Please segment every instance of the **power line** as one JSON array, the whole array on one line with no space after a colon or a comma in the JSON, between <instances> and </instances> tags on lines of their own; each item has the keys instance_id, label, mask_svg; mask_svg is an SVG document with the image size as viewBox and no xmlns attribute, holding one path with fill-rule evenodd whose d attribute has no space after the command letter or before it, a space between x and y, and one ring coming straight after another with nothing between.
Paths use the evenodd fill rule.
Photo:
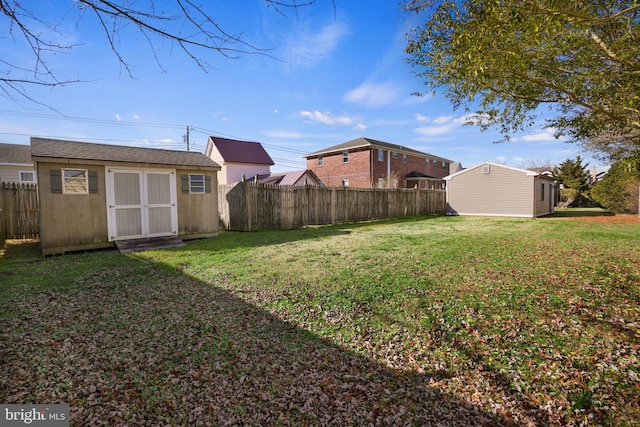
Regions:
<instances>
[{"instance_id":1,"label":"power line","mask_svg":"<svg viewBox=\"0 0 640 427\"><path fill-rule=\"evenodd\" d=\"M214 135L219 135L243 141L254 142L244 138L204 128L178 124L142 122L136 122L117 120L97 119L84 117L25 112L21 112L6 110L0 110L0 114L4 114L28 117L41 118L89 123L93 123L120 126L128 126L171 129L182 129L187 128L187 135L183 137L183 144L178 141L173 142L146 140L133 140L106 138L98 138L82 137L83 140L109 142L122 142L138 144L143 143L158 144L163 147L172 146L181 146L186 142L188 151L191 146L202 147L189 141L189 130L195 132L209 136ZM260 142L263 146L272 148L280 151L303 155L308 153L301 150L271 143ZM38 135L19 133L0 132L1 135L27 136L28 137L34 136L48 138L69 139L74 137L64 136ZM290 161L291 163L304 164L304 162L300 162Z\"/></svg>"},{"instance_id":2,"label":"power line","mask_svg":"<svg viewBox=\"0 0 640 427\"><path fill-rule=\"evenodd\" d=\"M138 144L152 144L156 146L166 147L175 146L183 146L184 143L179 141L153 140L141 140L105 138L82 137L82 140L86 141L107 142L122 142ZM73 140L77 140L77 138L66 136L38 135L20 133L0 132L0 135L5 135L20 136L33 137L57 139ZM191 143L191 147L197 147L202 148L202 144L197 144Z\"/></svg>"},{"instance_id":3,"label":"power line","mask_svg":"<svg viewBox=\"0 0 640 427\"><path fill-rule=\"evenodd\" d=\"M203 128L197 127L192 127L192 130L199 133L207 135L207 136L218 135L227 137L242 141L251 142L256 142L244 138L211 130ZM285 151L297 154L307 154L306 151L299 150L292 148L274 144L270 143L261 142L262 145L268 147L272 147L282 151Z\"/></svg>"},{"instance_id":4,"label":"power line","mask_svg":"<svg viewBox=\"0 0 640 427\"><path fill-rule=\"evenodd\" d=\"M166 124L160 123L136 122L117 120L98 119L82 117L61 115L50 115L39 113L31 113L0 110L0 114L5 114L39 118L46 118L60 120L105 124L112 125L132 126L145 127L168 128L184 128L185 124Z\"/></svg>"}]
</instances>

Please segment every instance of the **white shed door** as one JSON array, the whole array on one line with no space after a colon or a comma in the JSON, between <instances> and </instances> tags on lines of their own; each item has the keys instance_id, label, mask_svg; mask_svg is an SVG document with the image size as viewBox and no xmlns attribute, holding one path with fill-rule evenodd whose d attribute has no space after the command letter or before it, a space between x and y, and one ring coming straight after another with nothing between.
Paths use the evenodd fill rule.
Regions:
<instances>
[{"instance_id":1,"label":"white shed door","mask_svg":"<svg viewBox=\"0 0 640 427\"><path fill-rule=\"evenodd\" d=\"M107 176L108 218L109 241L117 240L150 237L177 235L177 217L175 171L113 170L108 170Z\"/></svg>"}]
</instances>

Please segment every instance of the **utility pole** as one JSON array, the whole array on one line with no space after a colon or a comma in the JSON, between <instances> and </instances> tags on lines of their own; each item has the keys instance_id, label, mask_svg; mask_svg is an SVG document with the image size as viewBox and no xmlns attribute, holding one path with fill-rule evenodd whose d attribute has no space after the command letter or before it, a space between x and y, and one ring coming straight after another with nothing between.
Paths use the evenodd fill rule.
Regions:
<instances>
[{"instance_id":1,"label":"utility pole","mask_svg":"<svg viewBox=\"0 0 640 427\"><path fill-rule=\"evenodd\" d=\"M187 151L190 151L190 131L191 127L187 125L186 130L186 135L183 135L183 141L186 143Z\"/></svg>"}]
</instances>

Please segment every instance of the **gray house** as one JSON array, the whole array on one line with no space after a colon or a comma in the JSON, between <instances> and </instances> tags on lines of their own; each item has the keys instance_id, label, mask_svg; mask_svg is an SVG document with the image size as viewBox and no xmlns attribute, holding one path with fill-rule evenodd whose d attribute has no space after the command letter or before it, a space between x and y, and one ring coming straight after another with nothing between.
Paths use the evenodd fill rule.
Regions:
<instances>
[{"instance_id":1,"label":"gray house","mask_svg":"<svg viewBox=\"0 0 640 427\"><path fill-rule=\"evenodd\" d=\"M31 138L31 156L36 167L40 208L40 242L43 255L57 254L70 251L110 247L127 241L157 238L191 239L214 236L218 233L217 176L220 166L201 153L132 147L37 138Z\"/></svg>"},{"instance_id":2,"label":"gray house","mask_svg":"<svg viewBox=\"0 0 640 427\"><path fill-rule=\"evenodd\" d=\"M499 216L518 217L537 217L554 212L554 202L556 198L557 185L553 178L534 171L516 168L489 162L485 162L472 167L455 173L444 178L446 185L447 215L454 215Z\"/></svg>"}]
</instances>

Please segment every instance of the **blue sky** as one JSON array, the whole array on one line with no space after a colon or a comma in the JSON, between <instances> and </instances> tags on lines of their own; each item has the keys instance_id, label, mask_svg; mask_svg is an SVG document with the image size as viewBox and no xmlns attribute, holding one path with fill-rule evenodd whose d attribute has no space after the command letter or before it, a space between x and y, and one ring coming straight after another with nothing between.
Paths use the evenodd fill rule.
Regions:
<instances>
[{"instance_id":1,"label":"blue sky","mask_svg":"<svg viewBox=\"0 0 640 427\"><path fill-rule=\"evenodd\" d=\"M396 1L386 2L340 1L318 0L316 4L282 16L262 0L248 0L240 2L207 1L205 8L224 29L265 50L268 55L251 54L232 59L209 53L204 59L215 68L205 73L174 45L154 39L155 52L150 49L147 40L130 27L123 28L117 41L118 51L132 67L133 79L118 61L96 22L88 15L79 20L69 12L54 35L61 43L78 45L69 52L48 56L48 64L61 79L79 79L85 81L55 88L28 88L30 95L47 106L12 100L0 92L0 142L28 144L30 135L104 143L186 150L183 138L189 125L191 149L203 152L209 135L261 142L276 163L273 172L305 168L304 154L363 136L405 146L459 162L468 167L486 160L518 167L547 163L556 164L579 155L593 166L604 167L574 145L553 139L551 131L535 126L506 143L496 144L497 132L481 132L478 128L464 125L465 110L454 111L443 95L417 97L410 94L426 88L404 60L405 34L425 17L403 12ZM19 38L3 35L0 58L29 67L34 61ZM59 1L42 1L37 8L42 17L57 20L62 16ZM0 26L6 28L2 17Z\"/></svg>"}]
</instances>

